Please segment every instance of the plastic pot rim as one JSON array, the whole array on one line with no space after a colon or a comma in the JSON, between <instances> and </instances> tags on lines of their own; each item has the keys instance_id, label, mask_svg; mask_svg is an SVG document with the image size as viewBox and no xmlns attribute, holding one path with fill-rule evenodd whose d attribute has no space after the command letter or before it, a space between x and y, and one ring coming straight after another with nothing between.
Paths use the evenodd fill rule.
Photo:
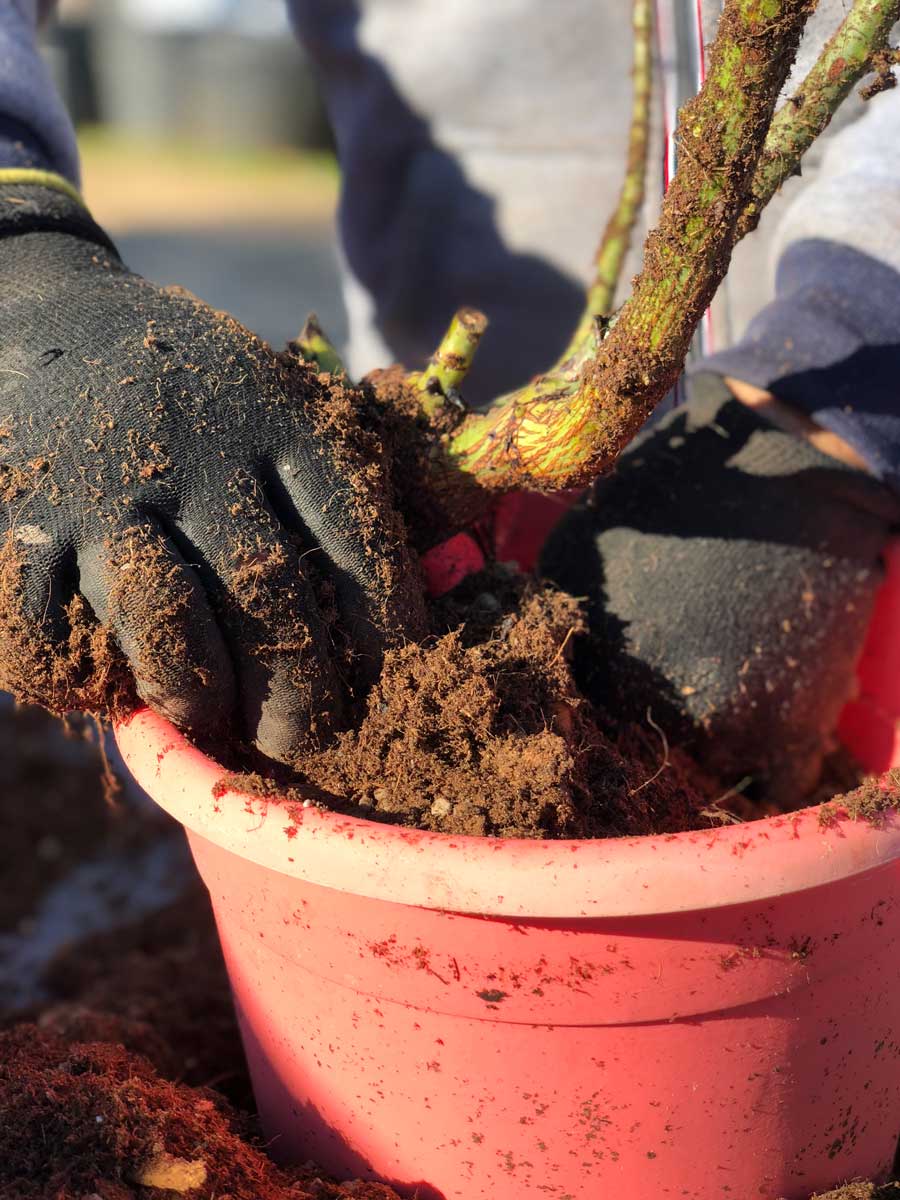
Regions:
<instances>
[{"instance_id":1,"label":"plastic pot rim","mask_svg":"<svg viewBox=\"0 0 900 1200\"><path fill-rule=\"evenodd\" d=\"M879 868L900 857L900 815L887 811L877 824L843 815L822 824L822 805L743 824L675 834L614 839L541 841L449 835L379 823L285 800L227 791L216 797L213 789L229 772L196 748L164 718L144 708L116 726L116 737L126 765L144 789L191 833L271 870L321 886L389 902L488 917L546 919L632 917L701 910L760 901L821 886Z\"/></svg>"}]
</instances>

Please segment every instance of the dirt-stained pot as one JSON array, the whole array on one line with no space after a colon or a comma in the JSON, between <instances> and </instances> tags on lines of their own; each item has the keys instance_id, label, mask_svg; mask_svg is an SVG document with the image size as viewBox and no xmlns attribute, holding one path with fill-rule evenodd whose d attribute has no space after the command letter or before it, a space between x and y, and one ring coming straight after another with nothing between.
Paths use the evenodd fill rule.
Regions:
<instances>
[{"instance_id":1,"label":"dirt-stained pot","mask_svg":"<svg viewBox=\"0 0 900 1200\"><path fill-rule=\"evenodd\" d=\"M315 1161L339 1176L380 1178L419 1200L653 1198L798 1200L851 1177L884 1178L892 1168L900 1125L900 821L892 812L877 824L845 818L823 823L820 809L710 831L616 841L546 842L476 839L421 832L236 794L213 795L224 772L158 717L143 711L118 730L119 745L137 780L184 826L214 904L262 1118L276 1158ZM873 770L900 763L900 553L896 549L860 677L863 690L844 721L847 739Z\"/></svg>"}]
</instances>

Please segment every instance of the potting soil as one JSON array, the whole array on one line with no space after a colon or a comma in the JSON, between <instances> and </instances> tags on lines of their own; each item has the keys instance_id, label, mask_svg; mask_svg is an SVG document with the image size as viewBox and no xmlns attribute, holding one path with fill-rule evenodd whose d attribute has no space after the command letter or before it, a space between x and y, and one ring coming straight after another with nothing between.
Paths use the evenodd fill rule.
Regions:
<instances>
[{"instance_id":1,"label":"potting soil","mask_svg":"<svg viewBox=\"0 0 900 1200\"><path fill-rule=\"evenodd\" d=\"M768 816L778 811L764 796L743 793L748 781L713 778L665 735L649 708L642 723L622 723L587 700L578 689L571 665L572 651L586 624L581 604L570 596L542 587L500 564L494 564L430 606L431 639L390 651L359 727L339 735L333 746L297 761L301 798L365 817L447 833L506 837L595 838L670 833ZM858 785L863 774L845 751L829 756L825 773L814 797L797 796L796 807L823 802ZM284 795L285 787L230 776L223 785ZM871 805L891 804L873 783Z\"/></svg>"},{"instance_id":2,"label":"potting soil","mask_svg":"<svg viewBox=\"0 0 900 1200\"><path fill-rule=\"evenodd\" d=\"M303 781L330 795L333 802L361 815L449 833L510 837L586 838L683 830L720 819L701 815L724 789L707 778L652 724L616 729L579 694L569 663L572 647L585 622L579 602L495 567L431 607L432 639L389 652L360 727L339 736L335 745L296 764Z\"/></svg>"}]
</instances>

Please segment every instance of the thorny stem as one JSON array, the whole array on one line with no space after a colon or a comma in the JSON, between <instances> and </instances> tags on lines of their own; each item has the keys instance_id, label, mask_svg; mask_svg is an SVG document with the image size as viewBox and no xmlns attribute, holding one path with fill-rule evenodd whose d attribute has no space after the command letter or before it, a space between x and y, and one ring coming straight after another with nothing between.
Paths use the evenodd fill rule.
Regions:
<instances>
[{"instance_id":1,"label":"thorny stem","mask_svg":"<svg viewBox=\"0 0 900 1200\"><path fill-rule=\"evenodd\" d=\"M617 205L605 228L595 259L595 277L588 291L585 311L570 343L560 360L560 365L573 357L581 362L595 351L597 344L597 319L610 316L626 254L630 246L634 228L644 200L646 179L653 69L652 42L653 27L652 0L633 0L632 26L633 30L632 109L625 174Z\"/></svg>"},{"instance_id":2,"label":"thorny stem","mask_svg":"<svg viewBox=\"0 0 900 1200\"><path fill-rule=\"evenodd\" d=\"M423 371L410 374L409 381L423 393L422 407L427 416L433 416L447 399L457 398L459 388L469 370L487 324L486 316L474 309L464 308L455 314L438 348Z\"/></svg>"},{"instance_id":3,"label":"thorny stem","mask_svg":"<svg viewBox=\"0 0 900 1200\"><path fill-rule=\"evenodd\" d=\"M679 375L695 328L726 272L739 218L750 199L752 181L778 97L784 85L811 7L811 0L726 0L702 92L682 108L679 121L681 165L664 202L659 227L646 239L644 267L614 327L581 370L568 369L541 377L518 391L497 400L485 414L470 414L444 446L450 475L443 484L453 490L452 474L462 472L490 491L527 487L555 490L585 484L611 465ZM870 0L882 8L896 0Z\"/></svg>"},{"instance_id":4,"label":"thorny stem","mask_svg":"<svg viewBox=\"0 0 900 1200\"><path fill-rule=\"evenodd\" d=\"M338 375L346 375L346 369L337 350L322 329L315 313L310 313L302 329L295 340L289 343L289 349L304 360L315 364L320 371Z\"/></svg>"},{"instance_id":5,"label":"thorny stem","mask_svg":"<svg viewBox=\"0 0 900 1200\"><path fill-rule=\"evenodd\" d=\"M794 95L774 116L753 180L753 196L738 224L737 239L755 229L764 208L786 180L798 170L802 156L829 123L835 111L861 77L874 69L882 73L891 68L878 60L888 48L888 38L892 28L900 18L900 0L855 0L853 6Z\"/></svg>"}]
</instances>

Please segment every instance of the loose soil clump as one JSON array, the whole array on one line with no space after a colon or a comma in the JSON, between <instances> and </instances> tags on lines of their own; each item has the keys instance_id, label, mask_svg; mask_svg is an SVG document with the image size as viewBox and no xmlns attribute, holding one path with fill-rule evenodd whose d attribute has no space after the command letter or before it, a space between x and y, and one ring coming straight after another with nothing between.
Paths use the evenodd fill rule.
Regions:
<instances>
[{"instance_id":1,"label":"loose soil clump","mask_svg":"<svg viewBox=\"0 0 900 1200\"><path fill-rule=\"evenodd\" d=\"M841 795L834 796L820 807L819 821L825 828L834 825L840 817L847 816L854 820L864 820L874 825L880 825L888 812L895 811L900 807L900 768L893 768L883 775L864 779L859 786Z\"/></svg>"},{"instance_id":2,"label":"loose soil clump","mask_svg":"<svg viewBox=\"0 0 900 1200\"><path fill-rule=\"evenodd\" d=\"M587 624L579 601L495 562L429 606L430 637L388 651L361 721L324 750L297 758L294 777L229 774L218 788L336 809L359 817L455 835L579 839L676 833L775 815L785 809L743 789L751 780L721 780L702 769L683 748L671 742L648 708L644 723L625 723L591 702L578 690L571 655ZM818 791L796 805L820 804L845 791L822 812L825 823L844 811L873 820L898 799L873 779L859 786L864 774L843 749L829 756Z\"/></svg>"},{"instance_id":3,"label":"loose soil clump","mask_svg":"<svg viewBox=\"0 0 900 1200\"><path fill-rule=\"evenodd\" d=\"M304 786L336 798L355 814L441 832L482 836L549 838L584 838L678 831L711 824L703 814L720 788L669 744L650 716L648 727L615 728L577 691L569 654L585 623L581 607L572 597L537 586L496 566L432 606L432 639L389 651L360 726L339 736L335 745L296 764Z\"/></svg>"}]
</instances>

